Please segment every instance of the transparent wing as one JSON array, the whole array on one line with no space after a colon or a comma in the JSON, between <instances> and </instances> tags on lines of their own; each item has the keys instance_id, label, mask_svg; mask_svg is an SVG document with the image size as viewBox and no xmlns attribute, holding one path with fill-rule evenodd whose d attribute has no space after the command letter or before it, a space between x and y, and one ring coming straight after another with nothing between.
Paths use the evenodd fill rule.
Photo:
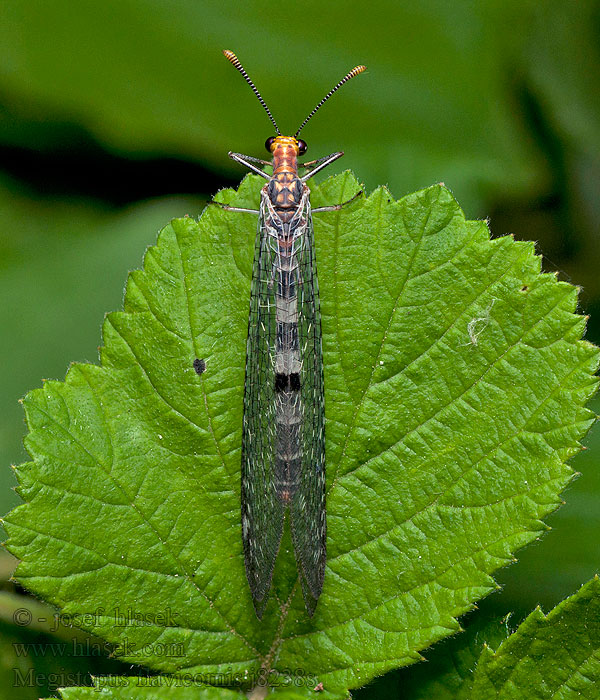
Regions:
<instances>
[{"instance_id":1,"label":"transparent wing","mask_svg":"<svg viewBox=\"0 0 600 700\"><path fill-rule=\"evenodd\" d=\"M274 350L276 339L276 310L273 279L276 256L266 221L266 206L263 194L256 242L251 287L249 326L247 345L242 451L241 495L242 530L246 571L257 615L261 617L265 606L283 530L284 507L276 492L274 471L275 465L276 438L274 388Z\"/></svg>"},{"instance_id":2,"label":"transparent wing","mask_svg":"<svg viewBox=\"0 0 600 700\"><path fill-rule=\"evenodd\" d=\"M312 222L308 196L306 196L303 217L305 225L303 243L298 252L298 332L302 363L300 375L302 413L302 463L299 484L291 499L289 507L293 542L302 580L303 593L308 611L311 615L322 589L326 559L325 451L324 418L324 387L320 308Z\"/></svg>"}]
</instances>

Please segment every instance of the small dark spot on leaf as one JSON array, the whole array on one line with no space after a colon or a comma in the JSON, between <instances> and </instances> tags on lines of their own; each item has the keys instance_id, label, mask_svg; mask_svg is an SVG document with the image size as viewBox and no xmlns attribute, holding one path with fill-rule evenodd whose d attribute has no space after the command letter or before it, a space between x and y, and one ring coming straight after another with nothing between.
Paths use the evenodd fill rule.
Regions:
<instances>
[{"instance_id":1,"label":"small dark spot on leaf","mask_svg":"<svg viewBox=\"0 0 600 700\"><path fill-rule=\"evenodd\" d=\"M193 363L193 366L197 374L200 375L206 370L206 363L204 359L200 359L196 358Z\"/></svg>"},{"instance_id":2,"label":"small dark spot on leaf","mask_svg":"<svg viewBox=\"0 0 600 700\"><path fill-rule=\"evenodd\" d=\"M523 292L527 292L529 290L529 286L528 285L524 285L521 287L521 291Z\"/></svg>"}]
</instances>

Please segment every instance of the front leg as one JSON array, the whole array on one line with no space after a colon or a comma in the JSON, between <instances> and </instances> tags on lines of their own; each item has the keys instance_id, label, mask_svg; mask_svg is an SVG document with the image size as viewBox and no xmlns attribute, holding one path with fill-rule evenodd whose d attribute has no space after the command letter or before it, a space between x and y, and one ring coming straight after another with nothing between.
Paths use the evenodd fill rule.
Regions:
<instances>
[{"instance_id":1,"label":"front leg","mask_svg":"<svg viewBox=\"0 0 600 700\"><path fill-rule=\"evenodd\" d=\"M229 157L245 166L253 172L263 177L268 180L271 177L253 163L258 163L264 165L273 165L270 162L233 152L229 152Z\"/></svg>"},{"instance_id":2,"label":"front leg","mask_svg":"<svg viewBox=\"0 0 600 700\"><path fill-rule=\"evenodd\" d=\"M319 172L328 165L344 155L344 152L335 152L323 158L313 161L306 163L303 167L315 165L310 171L300 179L303 183L305 182Z\"/></svg>"}]
</instances>

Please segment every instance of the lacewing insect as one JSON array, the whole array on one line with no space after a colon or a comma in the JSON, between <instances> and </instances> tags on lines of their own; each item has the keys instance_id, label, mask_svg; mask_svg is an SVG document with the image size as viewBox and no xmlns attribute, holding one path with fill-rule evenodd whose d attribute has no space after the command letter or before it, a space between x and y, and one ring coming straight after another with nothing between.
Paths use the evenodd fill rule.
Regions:
<instances>
[{"instance_id":1,"label":"lacewing insect","mask_svg":"<svg viewBox=\"0 0 600 700\"><path fill-rule=\"evenodd\" d=\"M267 139L265 145L273 160L268 161L232 152L228 155L268 181L261 191L260 208L256 210L219 205L226 210L256 213L259 217L252 276L246 362L242 448L241 503L242 533L246 572L257 616L261 618L265 608L283 532L286 512L289 516L293 545L306 607L309 614L313 614L323 586L326 558L325 454L324 395L321 323L311 213L339 210L346 202L311 210L307 180L344 154L339 151L323 158L299 164L296 159L307 151L307 144L297 136L319 108L345 83L366 69L362 65L355 67L318 103L293 136L282 135L266 103L233 52L225 50L224 55L242 75L257 97L275 128L276 135ZM273 175L263 172L263 166L273 166ZM307 171L301 178L297 173L300 167Z\"/></svg>"}]
</instances>

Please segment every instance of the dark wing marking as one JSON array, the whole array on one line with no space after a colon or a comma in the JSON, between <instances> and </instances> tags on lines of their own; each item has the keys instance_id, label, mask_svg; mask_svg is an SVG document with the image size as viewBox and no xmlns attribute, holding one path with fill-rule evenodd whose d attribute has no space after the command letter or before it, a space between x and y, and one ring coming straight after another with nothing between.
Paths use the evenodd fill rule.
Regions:
<instances>
[{"instance_id":1,"label":"dark wing marking","mask_svg":"<svg viewBox=\"0 0 600 700\"><path fill-rule=\"evenodd\" d=\"M313 229L310 214L310 208L307 197L304 214L306 227L302 249L299 253L298 317L298 329L302 362L300 377L303 414L302 439L302 466L299 486L290 501L290 515L293 544L299 566L304 597L308 612L312 615L323 586L326 557L325 453L324 416L324 393L321 324Z\"/></svg>"},{"instance_id":2,"label":"dark wing marking","mask_svg":"<svg viewBox=\"0 0 600 700\"><path fill-rule=\"evenodd\" d=\"M242 528L246 572L257 616L262 617L266 603L283 530L284 507L277 495L274 483L274 472L276 441L274 410L275 372L273 355L276 337L275 300L273 285L273 268L276 258L269 236L266 209L263 196L255 249L251 290L249 328L247 346L242 452L241 496Z\"/></svg>"}]
</instances>

